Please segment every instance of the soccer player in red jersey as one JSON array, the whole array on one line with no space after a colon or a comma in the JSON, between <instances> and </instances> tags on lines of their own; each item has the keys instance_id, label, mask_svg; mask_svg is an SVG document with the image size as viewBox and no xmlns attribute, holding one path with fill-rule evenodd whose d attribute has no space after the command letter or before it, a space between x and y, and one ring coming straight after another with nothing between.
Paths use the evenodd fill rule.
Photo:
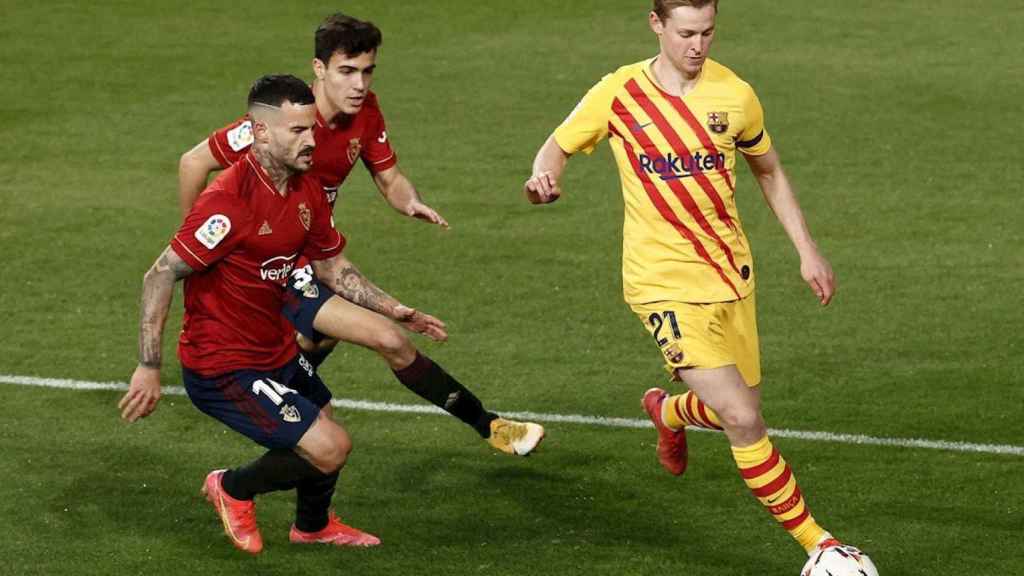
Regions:
<instances>
[{"instance_id":1,"label":"soccer player in red jersey","mask_svg":"<svg viewBox=\"0 0 1024 576\"><path fill-rule=\"evenodd\" d=\"M763 109L752 87L731 70L707 56L716 31L718 0L654 0L648 20L661 48L656 56L620 68L597 82L539 150L524 190L532 204L554 203L561 196L560 180L569 158L579 151L589 153L607 137L620 173L625 208L622 261L624 298L651 334L674 381L683 381L690 390L673 396L659 388L649 389L641 400L658 433L657 455L664 468L676 476L685 473L688 461L685 426L724 431L741 478L765 509L808 553L838 543L813 517L793 470L770 439L761 408L761 368L755 305L755 278L752 254L735 202L736 160L742 155L800 257L800 272L822 306L829 304L837 287L833 271L814 241L765 125Z\"/></svg>"},{"instance_id":2,"label":"soccer player in red jersey","mask_svg":"<svg viewBox=\"0 0 1024 576\"><path fill-rule=\"evenodd\" d=\"M310 173L318 179L329 202L334 205L339 187L360 158L385 200L400 213L446 227L448 222L422 201L412 184L399 169L376 96L370 89L382 35L375 25L339 13L326 18L316 31L312 89L316 99L315 149ZM331 298L331 293L303 266L297 267L284 313L295 326L303 353L317 367L340 340L372 349L383 358L403 385L471 426L495 448L509 454L526 455L544 438L544 428L537 424L511 421L489 411L472 392L430 359L419 352L402 330L385 316L350 306L345 300L363 305L361 292L344 289L337 292L343 298ZM188 210L203 188L210 173L234 164L245 155L253 140L253 120L246 115L204 139L182 156L179 168L179 198L183 212Z\"/></svg>"},{"instance_id":3,"label":"soccer player in red jersey","mask_svg":"<svg viewBox=\"0 0 1024 576\"><path fill-rule=\"evenodd\" d=\"M208 187L144 279L138 364L127 392L118 405L128 422L150 415L159 401L162 333L176 281L184 279L185 314L178 350L187 394L199 409L268 449L263 456L244 466L209 473L202 489L220 516L227 535L235 546L254 555L262 550L262 539L255 520L254 496L272 491L296 489L297 495L296 519L290 534L291 542L365 546L379 545L379 538L343 524L329 509L338 476L352 445L346 430L330 418L330 392L298 350L292 329L280 315L289 275L300 255L312 261L311 269L331 287L344 280L409 329L441 340L446 336L443 322L400 304L363 277L342 254L346 239L335 229L330 206L316 179L307 175L315 148L312 132L316 113L313 94L305 83L292 76L267 76L256 81L247 98L254 136L251 150Z\"/></svg>"}]
</instances>

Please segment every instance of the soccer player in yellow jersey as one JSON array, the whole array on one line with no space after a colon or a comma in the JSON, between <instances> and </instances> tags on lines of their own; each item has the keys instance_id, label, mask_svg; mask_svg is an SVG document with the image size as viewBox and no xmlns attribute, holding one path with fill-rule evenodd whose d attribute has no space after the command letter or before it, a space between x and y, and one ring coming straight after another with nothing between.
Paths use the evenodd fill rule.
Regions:
<instances>
[{"instance_id":1,"label":"soccer player in yellow jersey","mask_svg":"<svg viewBox=\"0 0 1024 576\"><path fill-rule=\"evenodd\" d=\"M670 395L657 387L647 391L642 402L658 432L658 458L670 473L681 475L687 466L686 425L725 431L739 472L755 496L807 552L838 543L812 517L791 470L769 439L761 411L759 344L755 318L754 273L750 247L734 203L736 151L742 152L765 197L800 255L802 274L822 306L831 302L836 286L833 272L811 237L793 191L765 128L762 108L752 88L728 68L708 58L717 16L717 0L656 0L648 19L661 47L656 57L620 68L597 83L539 150L524 190L532 204L551 203L561 196L559 180L569 157L580 150L588 153L607 136L619 169L624 201L623 283L625 299L654 338L673 377L689 387L685 394Z\"/></svg>"}]
</instances>

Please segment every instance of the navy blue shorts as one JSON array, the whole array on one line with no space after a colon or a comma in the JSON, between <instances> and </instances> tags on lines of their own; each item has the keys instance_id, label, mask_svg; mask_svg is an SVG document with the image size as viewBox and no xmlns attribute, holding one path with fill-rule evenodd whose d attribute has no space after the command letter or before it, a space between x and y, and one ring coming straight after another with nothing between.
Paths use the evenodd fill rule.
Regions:
<instances>
[{"instance_id":1,"label":"navy blue shorts","mask_svg":"<svg viewBox=\"0 0 1024 576\"><path fill-rule=\"evenodd\" d=\"M315 342L319 342L326 337L314 329L313 324L315 317L323 305L334 293L316 278L310 265L306 265L295 269L290 275L284 297L284 303L282 307L282 313L300 334Z\"/></svg>"},{"instance_id":2,"label":"navy blue shorts","mask_svg":"<svg viewBox=\"0 0 1024 576\"><path fill-rule=\"evenodd\" d=\"M191 401L198 409L267 448L293 449L316 420L321 408L328 404L332 395L308 361L300 354L279 369L267 371L241 370L207 379L184 367L182 371L185 388Z\"/></svg>"}]
</instances>

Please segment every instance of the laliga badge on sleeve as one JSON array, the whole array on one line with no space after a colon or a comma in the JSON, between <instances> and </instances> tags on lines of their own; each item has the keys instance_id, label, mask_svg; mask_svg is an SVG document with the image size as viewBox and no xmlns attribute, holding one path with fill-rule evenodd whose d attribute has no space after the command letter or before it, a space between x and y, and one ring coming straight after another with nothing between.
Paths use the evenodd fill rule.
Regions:
<instances>
[{"instance_id":1,"label":"laliga badge on sleeve","mask_svg":"<svg viewBox=\"0 0 1024 576\"><path fill-rule=\"evenodd\" d=\"M220 214L214 214L206 220L207 221L196 230L194 236L202 245L211 250L215 248L228 234L231 228L231 223L227 216Z\"/></svg>"},{"instance_id":2,"label":"laliga badge on sleeve","mask_svg":"<svg viewBox=\"0 0 1024 576\"><path fill-rule=\"evenodd\" d=\"M252 128L252 121L247 120L227 132L227 142L233 151L238 152L250 146L254 140Z\"/></svg>"}]
</instances>

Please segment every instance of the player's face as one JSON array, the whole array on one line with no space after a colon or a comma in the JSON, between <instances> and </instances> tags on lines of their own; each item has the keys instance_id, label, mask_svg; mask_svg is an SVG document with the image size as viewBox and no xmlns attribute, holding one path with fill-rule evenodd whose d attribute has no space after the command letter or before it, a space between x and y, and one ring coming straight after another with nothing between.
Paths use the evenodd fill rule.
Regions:
<instances>
[{"instance_id":1,"label":"player's face","mask_svg":"<svg viewBox=\"0 0 1024 576\"><path fill-rule=\"evenodd\" d=\"M332 107L344 114L352 115L358 113L362 107L371 85L376 64L376 50L354 56L350 56L336 51L326 64L318 59L314 59L314 73L325 89L324 92Z\"/></svg>"},{"instance_id":2,"label":"player's face","mask_svg":"<svg viewBox=\"0 0 1024 576\"><path fill-rule=\"evenodd\" d=\"M712 3L701 8L682 6L674 8L663 22L653 11L650 15L651 28L659 38L661 53L678 70L687 77L695 77L700 71L707 57L714 35L716 9Z\"/></svg>"},{"instance_id":3,"label":"player's face","mask_svg":"<svg viewBox=\"0 0 1024 576\"><path fill-rule=\"evenodd\" d=\"M302 105L285 102L267 125L269 135L270 153L273 158L295 172L304 172L312 166L312 157L315 144L313 134L313 130L316 120L316 109L314 104Z\"/></svg>"}]
</instances>

